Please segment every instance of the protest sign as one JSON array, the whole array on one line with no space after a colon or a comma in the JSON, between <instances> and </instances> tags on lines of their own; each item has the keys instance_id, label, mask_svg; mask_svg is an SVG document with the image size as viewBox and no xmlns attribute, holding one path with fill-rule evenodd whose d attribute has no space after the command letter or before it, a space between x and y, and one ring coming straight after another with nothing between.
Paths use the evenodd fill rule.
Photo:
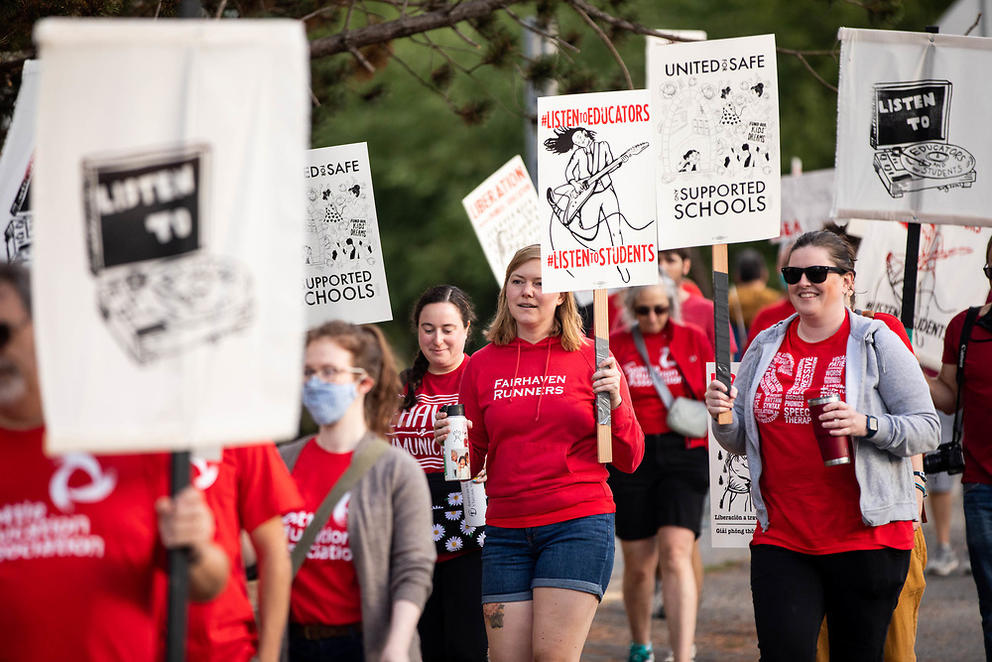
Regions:
<instances>
[{"instance_id":1,"label":"protest sign","mask_svg":"<svg viewBox=\"0 0 992 662\"><path fill-rule=\"evenodd\" d=\"M28 262L30 258L31 231L30 187L37 105L37 96L39 63L34 60L27 60L23 67L21 84L12 120L0 158L0 229L3 233L5 248L0 253L0 261L13 262Z\"/></svg>"},{"instance_id":2,"label":"protest sign","mask_svg":"<svg viewBox=\"0 0 992 662\"><path fill-rule=\"evenodd\" d=\"M805 232L820 230L833 219L831 215L834 191L834 170L824 169L781 178L781 235L771 240L775 243L789 243Z\"/></svg>"},{"instance_id":3,"label":"protest sign","mask_svg":"<svg viewBox=\"0 0 992 662\"><path fill-rule=\"evenodd\" d=\"M840 28L841 42L834 217L992 226L992 187L982 184L982 167L992 162L992 142L987 137L988 98L986 73L992 65L992 39L934 34Z\"/></svg>"},{"instance_id":4,"label":"protest sign","mask_svg":"<svg viewBox=\"0 0 992 662\"><path fill-rule=\"evenodd\" d=\"M647 138L651 117L646 91L634 90L538 98L539 131L538 188L543 215L541 232L543 289L547 292L586 290L657 283L656 231L652 169Z\"/></svg>"},{"instance_id":5,"label":"protest sign","mask_svg":"<svg viewBox=\"0 0 992 662\"><path fill-rule=\"evenodd\" d=\"M497 282L501 286L504 280L506 268L514 253L522 247L541 242L540 213L536 191L521 157L517 155L500 168L461 201L465 209Z\"/></svg>"},{"instance_id":6,"label":"protest sign","mask_svg":"<svg viewBox=\"0 0 992 662\"><path fill-rule=\"evenodd\" d=\"M306 171L307 207L303 262L305 266L305 299L308 326L312 327L335 318L358 324L392 320L392 316L376 213L370 166L366 142L352 144L309 150Z\"/></svg>"},{"instance_id":7,"label":"protest sign","mask_svg":"<svg viewBox=\"0 0 992 662\"><path fill-rule=\"evenodd\" d=\"M302 26L296 21L114 21L45 19L35 32L44 69L39 88L36 158L32 183L32 207L36 218L33 263L34 319L49 452L176 449L292 436L298 426L304 309L299 297L305 192L303 180L309 121L307 44Z\"/></svg>"},{"instance_id":8,"label":"protest sign","mask_svg":"<svg viewBox=\"0 0 992 662\"><path fill-rule=\"evenodd\" d=\"M774 35L759 36L668 45L658 42L649 43L648 78L659 228L658 249L762 240L777 236L780 228L780 152L777 73Z\"/></svg>"},{"instance_id":9,"label":"protest sign","mask_svg":"<svg viewBox=\"0 0 992 662\"><path fill-rule=\"evenodd\" d=\"M708 447L709 461L709 479L711 519L710 525L713 548L746 548L750 543L757 521L750 492L751 484L747 458L745 454L737 455L729 452L719 445L710 426ZM706 368L709 382L716 378L716 364L708 361ZM736 376L740 363L734 361L731 365L731 375Z\"/></svg>"},{"instance_id":10,"label":"protest sign","mask_svg":"<svg viewBox=\"0 0 992 662\"><path fill-rule=\"evenodd\" d=\"M987 228L921 224L920 248L916 271L917 281L914 315L913 348L922 365L938 371L942 363L943 341L947 326L953 316L967 307L984 303L989 292L989 282L981 273L985 262L985 251L992 229ZM899 316L902 306L906 251L907 226L900 223L867 221L860 246L857 263L856 307Z\"/></svg>"}]
</instances>

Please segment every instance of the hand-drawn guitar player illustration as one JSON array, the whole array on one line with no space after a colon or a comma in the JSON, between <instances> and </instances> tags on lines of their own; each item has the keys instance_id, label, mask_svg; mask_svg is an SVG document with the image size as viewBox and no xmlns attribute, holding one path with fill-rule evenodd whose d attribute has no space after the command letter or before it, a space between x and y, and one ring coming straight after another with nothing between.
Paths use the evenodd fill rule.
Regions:
<instances>
[{"instance_id":1,"label":"hand-drawn guitar player illustration","mask_svg":"<svg viewBox=\"0 0 992 662\"><path fill-rule=\"evenodd\" d=\"M583 127L555 129L555 136L544 140L544 146L548 151L558 154L571 154L565 169L565 183L546 190L546 197L552 211L550 232L552 247L557 250L567 243L576 242L591 250L623 244L622 226L625 222L632 230L640 230L650 225L651 221L640 227L632 226L621 211L618 197L610 176L632 157L641 153L649 146L646 141L628 148L619 158L614 158L608 141L596 141L596 132ZM624 282L629 282L630 274L626 268L617 267Z\"/></svg>"}]
</instances>

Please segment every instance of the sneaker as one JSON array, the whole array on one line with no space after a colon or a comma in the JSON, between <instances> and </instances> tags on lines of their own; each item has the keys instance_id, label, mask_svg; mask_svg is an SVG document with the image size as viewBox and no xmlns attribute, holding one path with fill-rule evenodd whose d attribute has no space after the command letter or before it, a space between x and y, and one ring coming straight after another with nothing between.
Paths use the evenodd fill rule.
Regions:
<instances>
[{"instance_id":1,"label":"sneaker","mask_svg":"<svg viewBox=\"0 0 992 662\"><path fill-rule=\"evenodd\" d=\"M653 652L653 648L651 644L639 644L631 642L629 650L628 662L655 662L655 656Z\"/></svg>"},{"instance_id":2,"label":"sneaker","mask_svg":"<svg viewBox=\"0 0 992 662\"><path fill-rule=\"evenodd\" d=\"M675 662L675 657L673 651L669 651L669 652L662 662ZM693 644L691 650L691 655L690 659L693 661L695 660L697 651L695 643Z\"/></svg>"},{"instance_id":3,"label":"sneaker","mask_svg":"<svg viewBox=\"0 0 992 662\"><path fill-rule=\"evenodd\" d=\"M928 560L927 567L927 571L932 574L943 577L948 576L956 570L960 564L956 555L950 545L939 545L936 551Z\"/></svg>"}]
</instances>

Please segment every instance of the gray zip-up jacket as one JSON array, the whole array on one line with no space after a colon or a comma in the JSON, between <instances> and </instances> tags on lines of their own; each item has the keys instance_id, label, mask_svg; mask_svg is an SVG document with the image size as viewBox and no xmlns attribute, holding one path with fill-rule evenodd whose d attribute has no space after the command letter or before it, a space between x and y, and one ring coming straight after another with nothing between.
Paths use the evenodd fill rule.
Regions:
<instances>
[{"instance_id":1,"label":"gray zip-up jacket","mask_svg":"<svg viewBox=\"0 0 992 662\"><path fill-rule=\"evenodd\" d=\"M849 311L850 333L847 342L845 378L846 399L857 411L878 417L878 432L870 439L853 437L855 475L861 491L860 504L863 521L870 526L918 518L910 456L936 449L939 441L939 423L924 376L916 359L898 336L881 321L867 318ZM738 390L732 423L724 425L713 424L714 435L720 444L732 453L747 455L751 481L751 494L758 520L765 531L769 528L768 513L760 491L762 467L759 436L753 405L758 385L779 348L789 325L797 314L793 315L758 334L743 358L734 383Z\"/></svg>"}]
</instances>

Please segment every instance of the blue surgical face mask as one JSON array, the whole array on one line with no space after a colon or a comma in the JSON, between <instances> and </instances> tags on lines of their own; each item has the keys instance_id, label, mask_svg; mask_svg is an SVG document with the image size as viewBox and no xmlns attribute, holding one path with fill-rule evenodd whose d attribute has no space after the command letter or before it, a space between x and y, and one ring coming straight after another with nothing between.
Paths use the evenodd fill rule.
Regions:
<instances>
[{"instance_id":1,"label":"blue surgical face mask","mask_svg":"<svg viewBox=\"0 0 992 662\"><path fill-rule=\"evenodd\" d=\"M314 376L304 383L302 401L315 423L322 426L331 425L339 421L357 396L357 385L355 381L350 381L343 383L329 383L322 380L318 376Z\"/></svg>"}]
</instances>

